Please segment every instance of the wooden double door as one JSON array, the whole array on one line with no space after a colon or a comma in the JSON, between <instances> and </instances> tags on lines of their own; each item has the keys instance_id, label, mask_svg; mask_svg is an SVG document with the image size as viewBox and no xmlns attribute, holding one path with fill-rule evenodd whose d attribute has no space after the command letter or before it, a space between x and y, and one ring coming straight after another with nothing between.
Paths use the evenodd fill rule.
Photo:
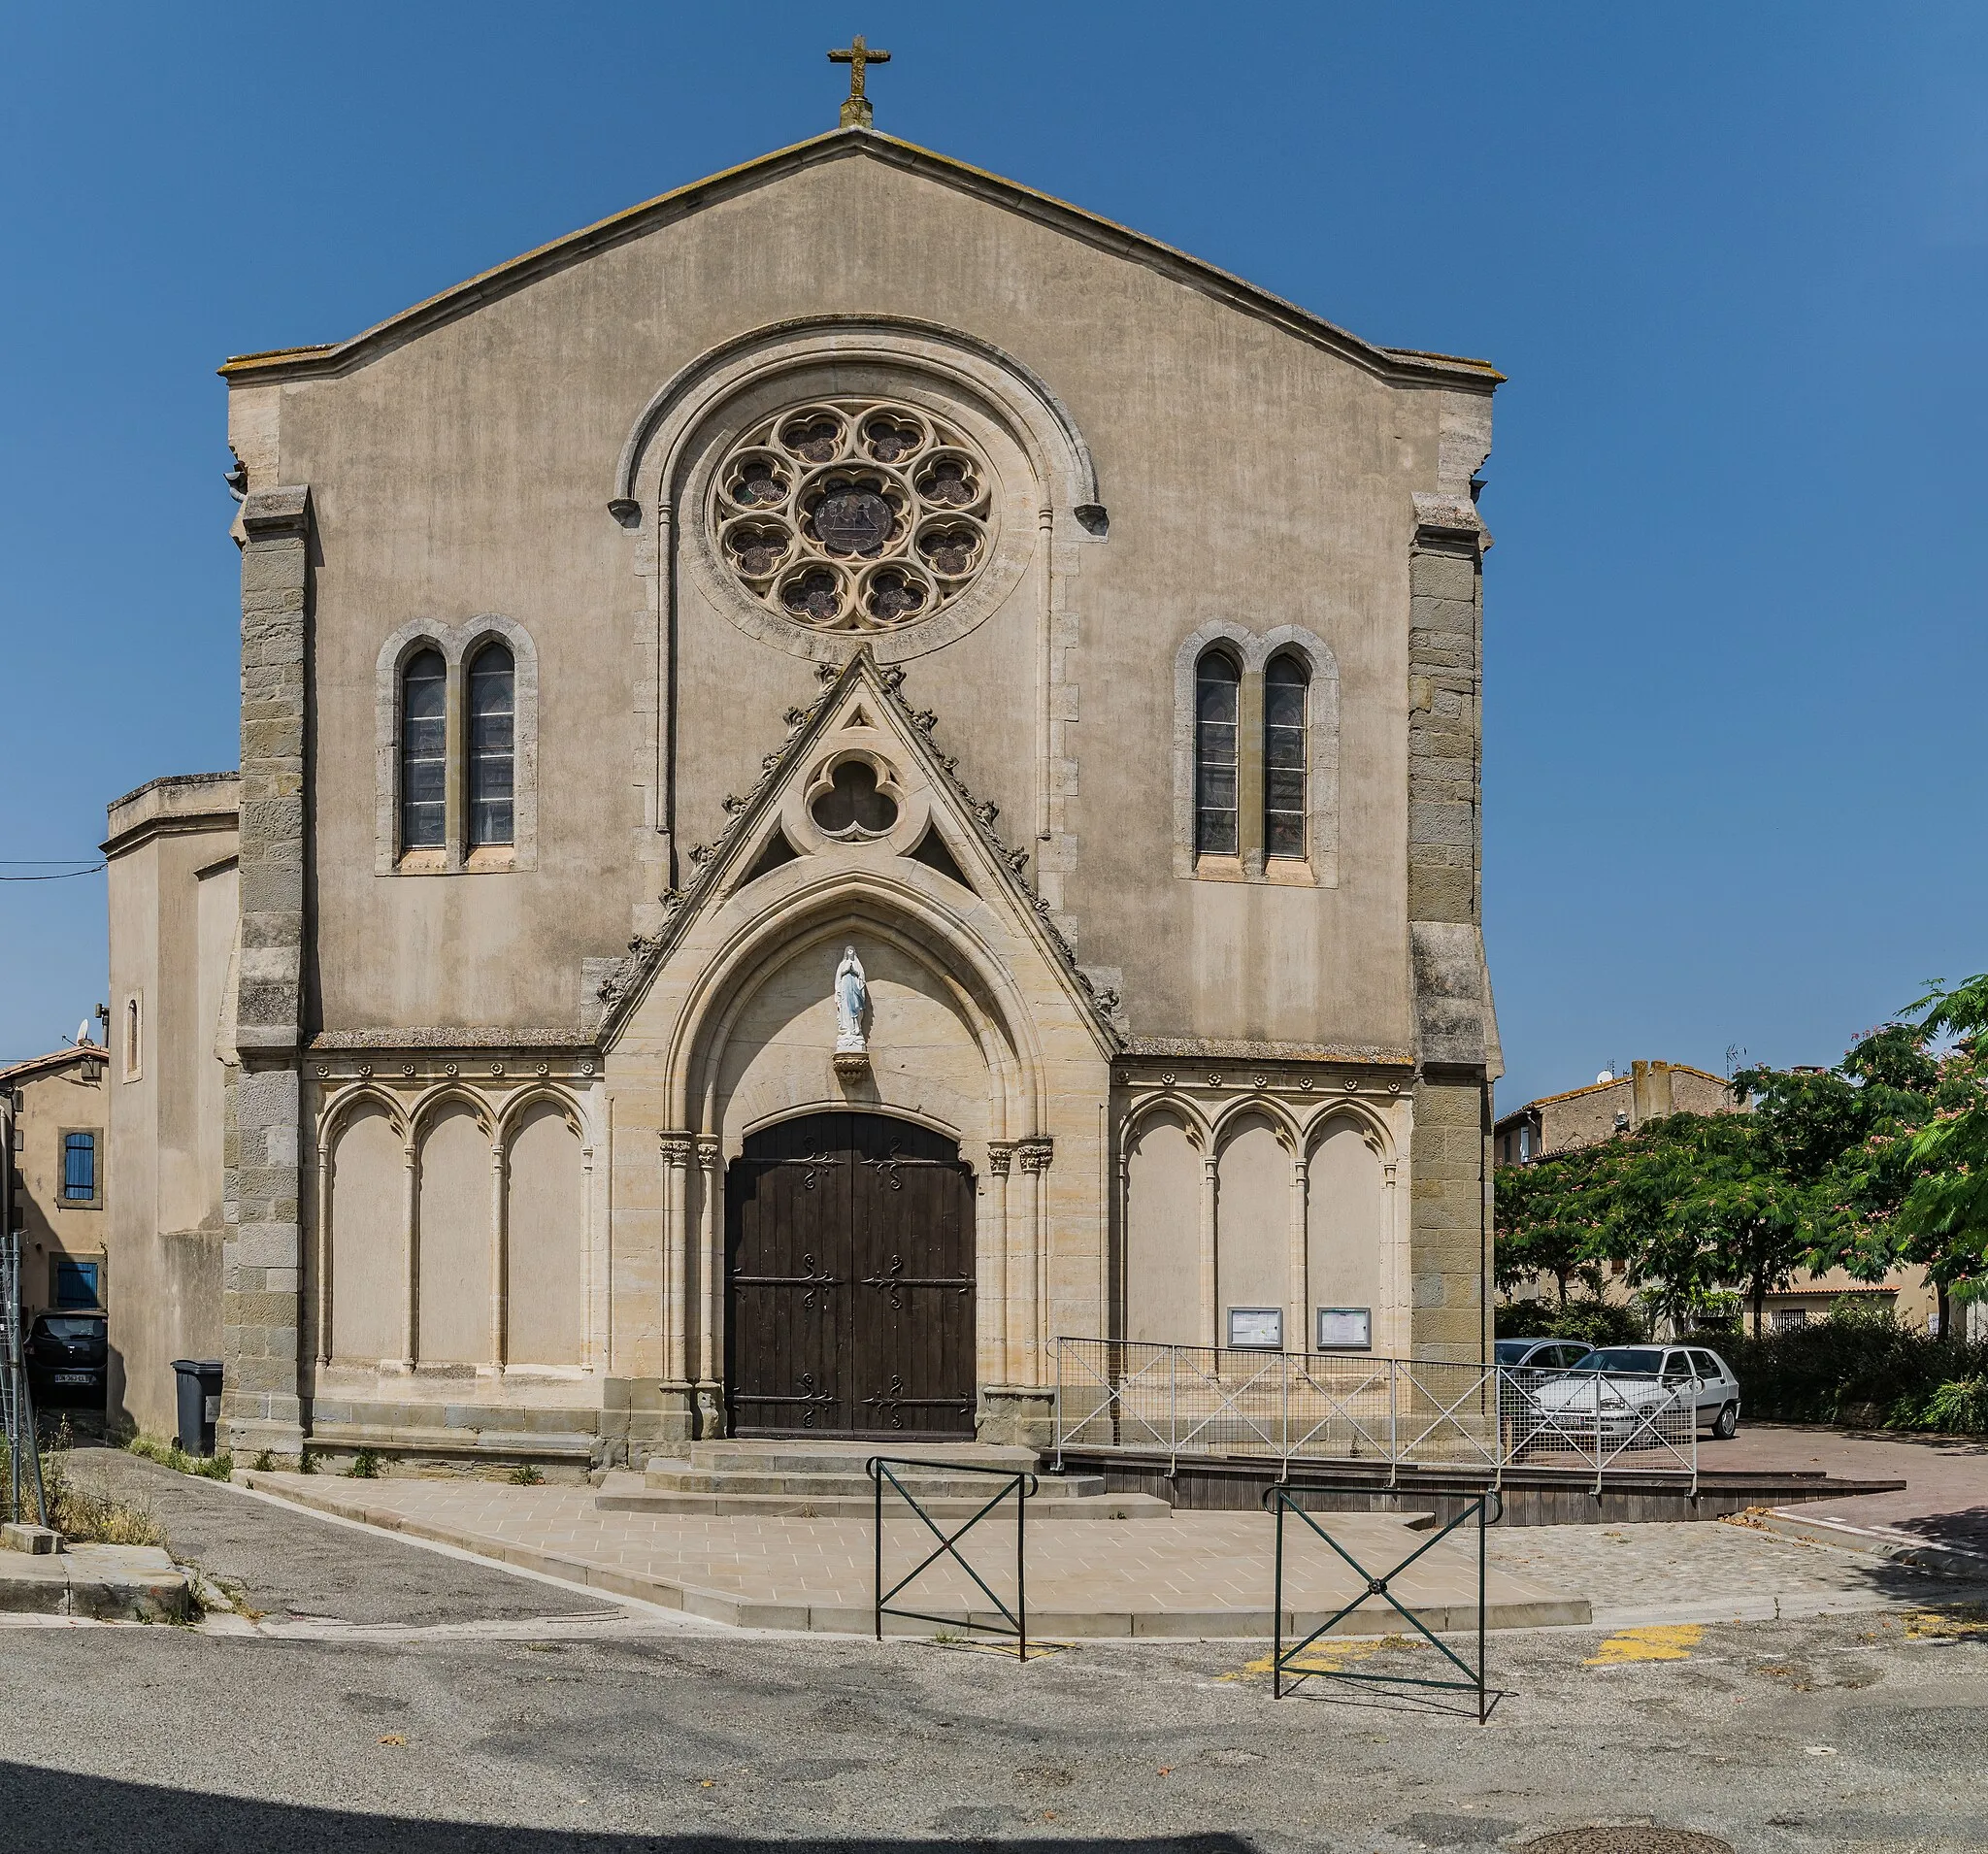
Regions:
<instances>
[{"instance_id":1,"label":"wooden double door","mask_svg":"<svg viewBox=\"0 0 1988 1854\"><path fill-rule=\"evenodd\" d=\"M726 1177L726 1377L731 1432L739 1436L961 1437L975 1433L975 1182L954 1142L917 1124L868 1113L831 1111L785 1121L749 1137Z\"/></svg>"}]
</instances>

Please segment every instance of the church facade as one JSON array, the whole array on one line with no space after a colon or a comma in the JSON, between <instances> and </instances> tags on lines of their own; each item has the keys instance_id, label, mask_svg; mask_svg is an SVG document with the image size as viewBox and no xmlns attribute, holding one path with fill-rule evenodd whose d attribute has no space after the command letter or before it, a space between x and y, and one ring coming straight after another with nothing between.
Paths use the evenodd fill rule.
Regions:
<instances>
[{"instance_id":1,"label":"church facade","mask_svg":"<svg viewBox=\"0 0 1988 1854\"><path fill-rule=\"evenodd\" d=\"M231 963L221 1280L224 1440L242 1453L369 1447L421 1459L612 1460L715 1434L1042 1438L1066 1337L1476 1361L1486 1341L1490 1092L1500 1060L1479 932L1480 468L1498 376L1486 363L1376 348L1230 277L1077 210L857 125L672 193L516 260L344 343L227 363L244 574L238 945Z\"/></svg>"}]
</instances>

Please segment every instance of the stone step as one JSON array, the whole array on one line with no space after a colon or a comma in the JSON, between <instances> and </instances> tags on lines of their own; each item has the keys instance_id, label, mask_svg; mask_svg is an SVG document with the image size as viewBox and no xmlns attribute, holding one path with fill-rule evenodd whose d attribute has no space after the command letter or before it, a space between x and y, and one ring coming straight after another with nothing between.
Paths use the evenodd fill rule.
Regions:
<instances>
[{"instance_id":1,"label":"stone step","mask_svg":"<svg viewBox=\"0 0 1988 1854\"><path fill-rule=\"evenodd\" d=\"M867 1473L808 1473L716 1472L660 1458L649 1461L645 1476L647 1489L657 1493L783 1495L817 1498L872 1496L872 1483ZM1000 1476L949 1473L938 1467L928 1470L892 1470L897 1480L923 1501L932 1498L985 1501L994 1497L1004 1484ZM1031 1499L1059 1502L1104 1495L1107 1484L1102 1475L1039 1475Z\"/></svg>"},{"instance_id":2,"label":"stone step","mask_svg":"<svg viewBox=\"0 0 1988 1854\"><path fill-rule=\"evenodd\" d=\"M1034 1472L1040 1464L1036 1452L1026 1447L969 1442L944 1442L777 1440L762 1441L716 1441L689 1443L684 1459L692 1469L715 1473L848 1474L867 1478L867 1463L877 1457L945 1466L968 1466L1011 1472Z\"/></svg>"},{"instance_id":3,"label":"stone step","mask_svg":"<svg viewBox=\"0 0 1988 1854\"><path fill-rule=\"evenodd\" d=\"M875 1495L867 1488L860 1494L817 1494L660 1491L612 1483L594 1502L599 1510L663 1514L779 1518L873 1518ZM1032 1498L1027 1505L1030 1521L1130 1520L1172 1519L1174 1510L1166 1501L1143 1494L1100 1494L1050 1500ZM921 1493L918 1505L936 1522L969 1519L984 1506L987 1498L924 1497ZM903 1500L886 1491L885 1511L909 1519L911 1515ZM1014 1511L1011 1497L988 1518L991 1522ZM635 1481L633 1476L613 1476L613 1483Z\"/></svg>"}]
</instances>

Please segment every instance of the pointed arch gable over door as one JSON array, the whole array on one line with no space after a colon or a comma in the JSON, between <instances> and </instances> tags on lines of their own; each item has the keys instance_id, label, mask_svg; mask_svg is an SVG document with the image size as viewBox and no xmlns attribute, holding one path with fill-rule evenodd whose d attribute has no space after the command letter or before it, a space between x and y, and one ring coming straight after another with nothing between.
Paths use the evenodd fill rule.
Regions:
<instances>
[{"instance_id":1,"label":"pointed arch gable over door","mask_svg":"<svg viewBox=\"0 0 1988 1854\"><path fill-rule=\"evenodd\" d=\"M914 1123L874 1113L826 1111L787 1120L749 1136L726 1177L726 1372L732 1434L747 1436L959 1437L975 1433L975 1182L953 1141Z\"/></svg>"}]
</instances>

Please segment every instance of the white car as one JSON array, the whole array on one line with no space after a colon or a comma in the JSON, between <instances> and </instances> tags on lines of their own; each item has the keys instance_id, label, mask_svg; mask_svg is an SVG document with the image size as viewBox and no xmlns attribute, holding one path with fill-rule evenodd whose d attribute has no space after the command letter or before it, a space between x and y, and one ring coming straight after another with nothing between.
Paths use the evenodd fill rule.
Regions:
<instances>
[{"instance_id":1,"label":"white car","mask_svg":"<svg viewBox=\"0 0 1988 1854\"><path fill-rule=\"evenodd\" d=\"M1736 1375L1718 1355L1701 1346L1638 1345L1602 1348L1588 1353L1560 1375L1530 1389L1539 1436L1563 1435L1570 1439L1626 1441L1644 1437L1651 1441L1685 1441L1696 1427L1708 1427L1714 1440L1730 1440L1738 1430L1741 1394Z\"/></svg>"}]
</instances>

